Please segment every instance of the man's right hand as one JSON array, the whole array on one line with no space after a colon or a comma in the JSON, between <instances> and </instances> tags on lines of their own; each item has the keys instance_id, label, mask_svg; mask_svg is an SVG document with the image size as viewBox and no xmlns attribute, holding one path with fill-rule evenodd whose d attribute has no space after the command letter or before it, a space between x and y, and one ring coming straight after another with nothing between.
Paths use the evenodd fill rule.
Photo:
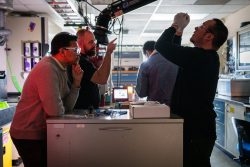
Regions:
<instances>
[{"instance_id":1,"label":"man's right hand","mask_svg":"<svg viewBox=\"0 0 250 167\"><path fill-rule=\"evenodd\" d=\"M116 47L116 43L113 42L115 42L117 38L116 38L110 42L107 46L107 53L111 54L115 49Z\"/></svg>"},{"instance_id":2,"label":"man's right hand","mask_svg":"<svg viewBox=\"0 0 250 167\"><path fill-rule=\"evenodd\" d=\"M80 86L81 80L83 76L84 71L83 71L78 63L73 65L72 64L72 69L73 83L74 86L79 88Z\"/></svg>"},{"instance_id":3,"label":"man's right hand","mask_svg":"<svg viewBox=\"0 0 250 167\"><path fill-rule=\"evenodd\" d=\"M176 26L177 30L176 28L177 32L178 32L182 33L184 29L188 24L190 22L190 18L188 14L186 13L177 13L174 18L173 25Z\"/></svg>"}]
</instances>

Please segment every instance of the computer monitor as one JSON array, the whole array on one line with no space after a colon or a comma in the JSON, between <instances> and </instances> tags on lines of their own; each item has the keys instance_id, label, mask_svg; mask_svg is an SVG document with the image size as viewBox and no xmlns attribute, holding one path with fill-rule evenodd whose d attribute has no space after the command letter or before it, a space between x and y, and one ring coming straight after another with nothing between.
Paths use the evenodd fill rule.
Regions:
<instances>
[{"instance_id":1,"label":"computer monitor","mask_svg":"<svg viewBox=\"0 0 250 167\"><path fill-rule=\"evenodd\" d=\"M113 101L116 102L121 102L128 101L128 92L127 88L113 88Z\"/></svg>"}]
</instances>

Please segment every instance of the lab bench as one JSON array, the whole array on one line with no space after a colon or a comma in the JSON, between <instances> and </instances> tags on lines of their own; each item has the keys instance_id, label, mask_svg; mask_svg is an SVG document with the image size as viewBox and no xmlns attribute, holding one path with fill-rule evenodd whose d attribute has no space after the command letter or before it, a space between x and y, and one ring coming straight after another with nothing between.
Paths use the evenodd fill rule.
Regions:
<instances>
[{"instance_id":1,"label":"lab bench","mask_svg":"<svg viewBox=\"0 0 250 167\"><path fill-rule=\"evenodd\" d=\"M137 166L150 167L154 166L161 167L165 166L178 167L183 166L183 119L173 116L171 118L147 119L132 119L127 112L127 114L114 116L104 116L91 118L87 118L79 115L72 115L47 119L47 133L48 167L66 167L71 166L106 167L139 167Z\"/></svg>"},{"instance_id":2,"label":"lab bench","mask_svg":"<svg viewBox=\"0 0 250 167\"><path fill-rule=\"evenodd\" d=\"M219 95L216 95L214 102L214 109L217 115L216 122L216 132L217 136L216 145L228 154L229 156L237 158L239 157L239 152L237 148L238 140L234 127L232 120L232 116L233 117L244 120L248 118L250 115L249 97L235 97Z\"/></svg>"}]
</instances>

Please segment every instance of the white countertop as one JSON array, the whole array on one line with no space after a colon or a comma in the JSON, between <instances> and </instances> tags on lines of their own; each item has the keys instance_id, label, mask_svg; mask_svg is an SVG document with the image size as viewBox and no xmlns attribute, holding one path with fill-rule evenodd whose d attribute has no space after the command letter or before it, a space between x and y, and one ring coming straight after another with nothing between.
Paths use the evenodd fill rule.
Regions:
<instances>
[{"instance_id":1,"label":"white countertop","mask_svg":"<svg viewBox=\"0 0 250 167\"><path fill-rule=\"evenodd\" d=\"M116 114L112 116L105 116L89 117L82 115L64 115L60 117L52 117L48 119L47 118L47 123L50 124L58 123L61 124L76 124L74 123L81 124L87 124L85 123L94 124L105 123L109 124L111 123L118 124L135 123L133 124L142 123L183 123L183 119L179 118L181 117L173 116L169 118L157 118L137 119L133 119L129 114L129 110L127 110L127 114L123 115Z\"/></svg>"}]
</instances>

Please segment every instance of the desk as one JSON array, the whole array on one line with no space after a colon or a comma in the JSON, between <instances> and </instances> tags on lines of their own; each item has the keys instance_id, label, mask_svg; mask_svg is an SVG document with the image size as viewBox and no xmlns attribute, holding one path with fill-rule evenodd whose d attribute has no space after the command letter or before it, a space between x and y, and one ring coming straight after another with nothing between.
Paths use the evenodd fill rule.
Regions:
<instances>
[{"instance_id":1,"label":"desk","mask_svg":"<svg viewBox=\"0 0 250 167\"><path fill-rule=\"evenodd\" d=\"M108 116L99 118L85 119L81 116L63 117L51 118L47 120L48 163L48 167L67 167L71 166L78 167L149 167L155 166L160 167L172 166L171 167L183 167L183 119L178 118L162 119L133 119L128 115L119 116L112 118Z\"/></svg>"}]
</instances>

